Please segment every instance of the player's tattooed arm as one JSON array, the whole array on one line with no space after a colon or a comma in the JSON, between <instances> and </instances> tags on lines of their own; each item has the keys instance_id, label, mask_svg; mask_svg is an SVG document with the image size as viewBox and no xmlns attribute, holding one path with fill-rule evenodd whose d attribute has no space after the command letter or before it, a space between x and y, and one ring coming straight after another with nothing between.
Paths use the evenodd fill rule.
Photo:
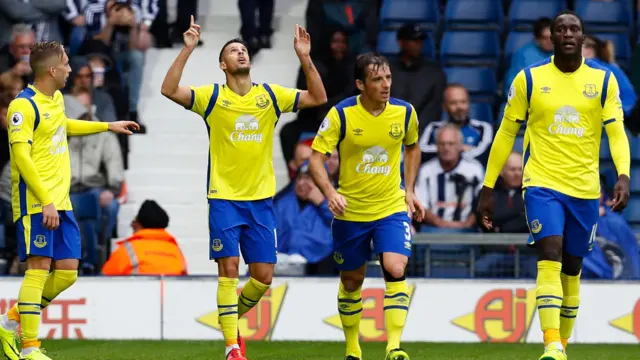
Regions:
<instances>
[{"instance_id":1,"label":"player's tattooed arm","mask_svg":"<svg viewBox=\"0 0 640 360\"><path fill-rule=\"evenodd\" d=\"M192 103L192 93L190 88L179 84L181 79L184 68L191 54L197 45L200 35L200 26L195 23L192 15L190 28L183 34L184 45L185 45L171 66L164 79L161 90L162 95L177 103L185 107L189 107Z\"/></svg>"},{"instance_id":2,"label":"player's tattooed arm","mask_svg":"<svg viewBox=\"0 0 640 360\"><path fill-rule=\"evenodd\" d=\"M303 108L314 107L327 103L327 95L320 75L313 63L313 62L310 56L310 36L304 28L296 24L296 30L294 36L294 48L299 59L307 82L307 90L300 91L298 107Z\"/></svg>"}]
</instances>

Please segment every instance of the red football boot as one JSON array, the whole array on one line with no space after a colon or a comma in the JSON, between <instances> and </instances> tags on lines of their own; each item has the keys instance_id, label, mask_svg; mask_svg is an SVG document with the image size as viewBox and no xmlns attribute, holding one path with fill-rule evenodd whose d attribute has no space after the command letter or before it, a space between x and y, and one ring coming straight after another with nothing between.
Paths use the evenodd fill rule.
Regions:
<instances>
[{"instance_id":1,"label":"red football boot","mask_svg":"<svg viewBox=\"0 0 640 360\"><path fill-rule=\"evenodd\" d=\"M238 333L237 342L240 348L240 353L241 351L242 356L246 356L246 344L243 337L241 335L238 329Z\"/></svg>"},{"instance_id":2,"label":"red football boot","mask_svg":"<svg viewBox=\"0 0 640 360\"><path fill-rule=\"evenodd\" d=\"M247 360L247 358L242 355L240 351L240 349L234 348L234 349L230 351L226 358L226 360Z\"/></svg>"}]
</instances>

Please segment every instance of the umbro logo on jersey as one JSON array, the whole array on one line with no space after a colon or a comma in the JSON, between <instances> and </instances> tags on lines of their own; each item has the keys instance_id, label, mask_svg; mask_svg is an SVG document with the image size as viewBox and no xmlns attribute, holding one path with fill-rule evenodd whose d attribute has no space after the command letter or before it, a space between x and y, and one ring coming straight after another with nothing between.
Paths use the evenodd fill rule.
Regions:
<instances>
[{"instance_id":1,"label":"umbro logo on jersey","mask_svg":"<svg viewBox=\"0 0 640 360\"><path fill-rule=\"evenodd\" d=\"M356 136L361 136L363 134L363 130L359 128L357 128L353 130L353 134Z\"/></svg>"},{"instance_id":2,"label":"umbro logo on jersey","mask_svg":"<svg viewBox=\"0 0 640 360\"><path fill-rule=\"evenodd\" d=\"M226 107L230 107L231 106L231 102L225 99L226 100L222 100L221 103L222 105Z\"/></svg>"},{"instance_id":3,"label":"umbro logo on jersey","mask_svg":"<svg viewBox=\"0 0 640 360\"><path fill-rule=\"evenodd\" d=\"M551 89L550 87L546 86L542 87L540 89L543 95L544 94L549 94Z\"/></svg>"},{"instance_id":4,"label":"umbro logo on jersey","mask_svg":"<svg viewBox=\"0 0 640 360\"><path fill-rule=\"evenodd\" d=\"M44 113L43 116L44 116L45 120L49 120L50 118L50 114L48 113Z\"/></svg>"}]
</instances>

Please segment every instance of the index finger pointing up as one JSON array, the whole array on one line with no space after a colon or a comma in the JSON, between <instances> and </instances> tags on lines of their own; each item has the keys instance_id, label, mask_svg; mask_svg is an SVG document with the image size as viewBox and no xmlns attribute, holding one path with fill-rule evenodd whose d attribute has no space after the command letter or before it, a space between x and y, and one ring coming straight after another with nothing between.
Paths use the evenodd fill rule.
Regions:
<instances>
[{"instance_id":1,"label":"index finger pointing up","mask_svg":"<svg viewBox=\"0 0 640 360\"><path fill-rule=\"evenodd\" d=\"M193 26L195 22L194 20L194 16L192 14L190 17L190 26Z\"/></svg>"}]
</instances>

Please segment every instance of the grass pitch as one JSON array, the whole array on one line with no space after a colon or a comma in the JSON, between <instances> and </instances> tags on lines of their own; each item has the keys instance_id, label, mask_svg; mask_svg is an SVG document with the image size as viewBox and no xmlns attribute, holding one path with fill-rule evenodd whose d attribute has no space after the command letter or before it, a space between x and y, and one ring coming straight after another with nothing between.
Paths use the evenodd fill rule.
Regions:
<instances>
[{"instance_id":1,"label":"grass pitch","mask_svg":"<svg viewBox=\"0 0 640 360\"><path fill-rule=\"evenodd\" d=\"M205 360L224 360L222 342L188 341L91 341L65 340L59 341L45 340L42 345L53 360ZM483 360L537 360L542 352L542 346L538 344L478 344L406 343L402 346L409 354L412 360L460 360L464 359ZM344 360L344 345L340 343L314 342L247 342L247 360ZM568 351L569 359L584 360L640 360L640 345L582 345L570 344ZM383 343L363 343L363 360L384 360L385 356Z\"/></svg>"}]
</instances>

